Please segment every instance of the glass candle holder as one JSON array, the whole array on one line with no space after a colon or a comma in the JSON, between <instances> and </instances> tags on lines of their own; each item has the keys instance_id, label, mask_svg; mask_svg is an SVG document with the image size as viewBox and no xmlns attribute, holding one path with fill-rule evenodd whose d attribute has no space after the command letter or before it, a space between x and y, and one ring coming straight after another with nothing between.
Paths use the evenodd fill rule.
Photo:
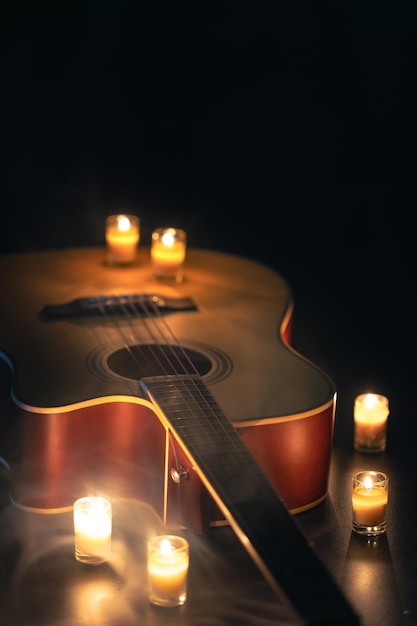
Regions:
<instances>
[{"instance_id":1,"label":"glass candle holder","mask_svg":"<svg viewBox=\"0 0 417 626\"><path fill-rule=\"evenodd\" d=\"M99 564L108 560L111 554L112 516L112 510L111 503L106 499L102 497L82 497L75 501L73 505L74 530L75 546L75 557L77 561L88 564Z\"/></svg>"},{"instance_id":2,"label":"glass candle holder","mask_svg":"<svg viewBox=\"0 0 417 626\"><path fill-rule=\"evenodd\" d=\"M154 229L152 234L151 251L151 260L155 277L159 279L171 281L179 283L183 281L183 267L186 255L187 236L184 230L176 228L161 228Z\"/></svg>"},{"instance_id":3,"label":"glass candle holder","mask_svg":"<svg viewBox=\"0 0 417 626\"><path fill-rule=\"evenodd\" d=\"M171 607L183 605L187 598L187 587L189 563L189 543L182 537L171 535L161 535L151 539L148 543L147 554L148 589L150 603L158 606Z\"/></svg>"},{"instance_id":4,"label":"glass candle holder","mask_svg":"<svg viewBox=\"0 0 417 626\"><path fill-rule=\"evenodd\" d=\"M356 534L372 537L378 536L386 531L386 523L388 499L389 478L384 472L376 471L357 471L352 478L352 529Z\"/></svg>"},{"instance_id":5,"label":"glass candle holder","mask_svg":"<svg viewBox=\"0 0 417 626\"><path fill-rule=\"evenodd\" d=\"M386 446L386 439L387 421L389 413L388 398L382 395L372 393L360 394L355 398L354 407L354 447L357 451L364 452L381 452L385 450Z\"/></svg>"},{"instance_id":6,"label":"glass candle holder","mask_svg":"<svg viewBox=\"0 0 417 626\"><path fill-rule=\"evenodd\" d=\"M105 229L107 252L107 263L113 266L133 264L136 259L137 250L140 238L140 225L139 218L134 215L126 215L120 214L107 216Z\"/></svg>"}]
</instances>

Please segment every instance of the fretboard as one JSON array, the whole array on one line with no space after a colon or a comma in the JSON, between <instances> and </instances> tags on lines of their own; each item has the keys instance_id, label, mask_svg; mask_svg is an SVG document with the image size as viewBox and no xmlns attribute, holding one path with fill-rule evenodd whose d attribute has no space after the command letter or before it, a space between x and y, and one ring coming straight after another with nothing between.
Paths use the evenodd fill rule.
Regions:
<instances>
[{"instance_id":1,"label":"fretboard","mask_svg":"<svg viewBox=\"0 0 417 626\"><path fill-rule=\"evenodd\" d=\"M233 425L227 418L200 376L177 376L149 377L141 380L141 387L164 416L173 435L195 466L202 481L213 495L220 509L267 580L280 596L282 592L305 624L313 626L351 626L359 624L358 618L325 567L307 542L302 532L279 495L260 468Z\"/></svg>"}]
</instances>

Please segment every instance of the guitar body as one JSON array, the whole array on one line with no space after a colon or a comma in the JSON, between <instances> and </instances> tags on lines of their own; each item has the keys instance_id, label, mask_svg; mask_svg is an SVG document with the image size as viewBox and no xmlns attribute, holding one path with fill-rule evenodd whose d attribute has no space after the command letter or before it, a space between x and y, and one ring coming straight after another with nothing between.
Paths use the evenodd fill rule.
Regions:
<instances>
[{"instance_id":1,"label":"guitar body","mask_svg":"<svg viewBox=\"0 0 417 626\"><path fill-rule=\"evenodd\" d=\"M140 248L138 262L130 267L116 268L106 266L103 248L84 248L3 256L0 260L0 270L5 284L0 293L0 389L1 453L11 465L11 497L20 506L47 512L72 506L74 499L92 492L139 499L149 504L165 521L201 532L207 524L222 523L222 518L184 450L155 412L151 401L141 394L138 379L149 374L146 363L143 373L136 357L130 364L129 355L143 345L179 343L196 364L206 385L292 513L315 507L327 497L336 394L332 381L318 368L290 347L292 296L284 280L269 268L240 257L206 250L188 250L183 284L168 285L153 278L147 248ZM168 298L192 298L196 309L172 311L149 323L140 317L101 316L44 318L42 312L46 304L60 305L84 297L151 293Z\"/></svg>"}]
</instances>

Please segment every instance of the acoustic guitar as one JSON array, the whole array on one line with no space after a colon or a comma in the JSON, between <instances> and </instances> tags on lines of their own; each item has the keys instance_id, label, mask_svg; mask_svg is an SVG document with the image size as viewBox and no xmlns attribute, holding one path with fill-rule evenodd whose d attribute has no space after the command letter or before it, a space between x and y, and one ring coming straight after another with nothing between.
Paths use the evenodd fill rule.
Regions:
<instances>
[{"instance_id":1,"label":"acoustic guitar","mask_svg":"<svg viewBox=\"0 0 417 626\"><path fill-rule=\"evenodd\" d=\"M272 587L289 599L304 624L357 624L357 619L343 595L303 537L294 515L320 504L327 496L335 411L336 391L330 378L290 346L293 297L284 279L263 265L241 257L205 250L188 250L184 282L180 284L163 283L152 276L148 249L141 247L136 264L121 268L106 266L103 248L83 248L9 255L0 258L3 286L0 297L1 453L11 466L11 497L16 506L43 514L68 509L81 494L101 493L110 498L124 496L148 502L165 523L204 533L208 526L229 523Z\"/></svg>"}]
</instances>

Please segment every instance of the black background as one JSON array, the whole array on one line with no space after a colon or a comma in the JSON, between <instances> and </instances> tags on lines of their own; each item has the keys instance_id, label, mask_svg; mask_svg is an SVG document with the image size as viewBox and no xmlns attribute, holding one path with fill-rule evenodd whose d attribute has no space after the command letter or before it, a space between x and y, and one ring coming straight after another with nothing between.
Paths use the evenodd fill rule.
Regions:
<instances>
[{"instance_id":1,"label":"black background","mask_svg":"<svg viewBox=\"0 0 417 626\"><path fill-rule=\"evenodd\" d=\"M237 253L268 264L284 276L295 294L294 345L334 379L338 392L340 436L350 436L354 395L370 389L388 395L391 407L389 443L395 447L397 429L413 429L415 352L414 309L415 276L414 257L415 226L417 11L415 3L396 1L269 2L265 1L184 2L74 1L70 2L7 2L3 5L1 69L2 205L0 251L10 253L69 246L104 245L104 217L113 212L133 212L141 218L141 243L149 245L152 229L165 224L185 228L189 245Z\"/></svg>"}]
</instances>

